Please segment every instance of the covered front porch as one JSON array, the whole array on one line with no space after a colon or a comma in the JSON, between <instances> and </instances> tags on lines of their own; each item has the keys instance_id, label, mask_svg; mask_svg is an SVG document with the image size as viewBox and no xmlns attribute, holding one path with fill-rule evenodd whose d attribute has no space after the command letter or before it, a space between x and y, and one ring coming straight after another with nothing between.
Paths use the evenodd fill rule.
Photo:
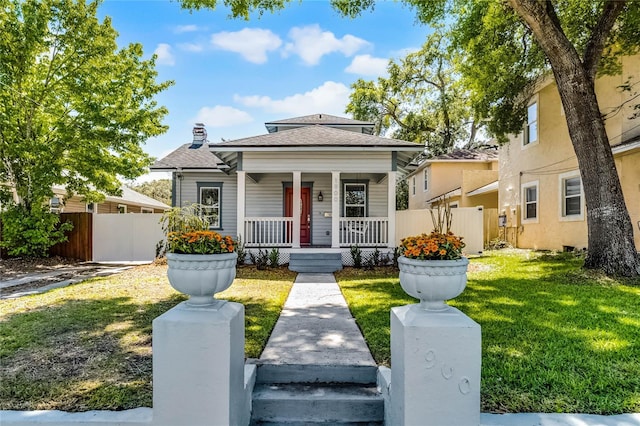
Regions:
<instances>
[{"instance_id":1,"label":"covered front porch","mask_svg":"<svg viewBox=\"0 0 640 426\"><path fill-rule=\"evenodd\" d=\"M353 246L386 248L395 246L395 201L396 170L383 173L369 171L349 172L345 171L315 172L294 171L290 172L263 173L237 170L237 228L239 236L247 248L264 248L273 247L290 249L321 248L341 249Z\"/></svg>"}]
</instances>

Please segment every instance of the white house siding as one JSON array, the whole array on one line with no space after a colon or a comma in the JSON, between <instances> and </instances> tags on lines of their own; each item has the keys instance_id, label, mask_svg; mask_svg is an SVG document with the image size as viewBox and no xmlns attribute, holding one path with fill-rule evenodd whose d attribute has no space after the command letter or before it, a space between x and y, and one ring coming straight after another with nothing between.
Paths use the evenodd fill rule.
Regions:
<instances>
[{"instance_id":1,"label":"white house siding","mask_svg":"<svg viewBox=\"0 0 640 426\"><path fill-rule=\"evenodd\" d=\"M269 173L254 176L258 182L247 179L246 190L246 217L280 217L284 215L284 192L283 188L285 183L292 184L292 173ZM311 206L312 214L312 245L331 245L331 173L302 173L301 180L303 184L311 183L312 189ZM374 217L387 217L387 180L377 183L381 176L380 174L362 173L343 173L340 178L345 181L361 181L368 182L368 215ZM341 210L338 215L343 215L343 192L341 188L340 200ZM323 192L323 202L318 201L318 193Z\"/></svg>"},{"instance_id":2,"label":"white house siding","mask_svg":"<svg viewBox=\"0 0 640 426\"><path fill-rule=\"evenodd\" d=\"M348 171L352 173L361 172L388 172L391 168L391 152L377 152L370 148L363 148L363 151L334 152L314 151L305 152L301 151L293 152L244 152L243 157L243 168L247 173L272 172L290 172L294 170L313 172Z\"/></svg>"},{"instance_id":3,"label":"white house siding","mask_svg":"<svg viewBox=\"0 0 640 426\"><path fill-rule=\"evenodd\" d=\"M235 174L229 175L222 173L191 173L184 172L182 179L176 179L175 190L176 204L180 206L187 206L192 204L198 202L197 185L198 182L217 183L222 183L222 201L221 222L222 228L220 232L225 235L237 236L237 182Z\"/></svg>"}]
</instances>

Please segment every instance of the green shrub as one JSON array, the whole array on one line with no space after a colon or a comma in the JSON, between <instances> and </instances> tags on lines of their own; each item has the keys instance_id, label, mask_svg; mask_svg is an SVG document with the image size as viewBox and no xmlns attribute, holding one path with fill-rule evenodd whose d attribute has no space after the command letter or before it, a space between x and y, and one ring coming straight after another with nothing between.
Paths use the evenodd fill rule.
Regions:
<instances>
[{"instance_id":1,"label":"green shrub","mask_svg":"<svg viewBox=\"0 0 640 426\"><path fill-rule=\"evenodd\" d=\"M29 209L21 205L10 204L5 210L0 213L3 225L0 246L7 249L7 253L11 256L42 257L47 257L49 248L56 244L67 240L65 233L71 231L73 224L69 222L60 223L60 216L49 212L47 206L33 206Z\"/></svg>"}]
</instances>

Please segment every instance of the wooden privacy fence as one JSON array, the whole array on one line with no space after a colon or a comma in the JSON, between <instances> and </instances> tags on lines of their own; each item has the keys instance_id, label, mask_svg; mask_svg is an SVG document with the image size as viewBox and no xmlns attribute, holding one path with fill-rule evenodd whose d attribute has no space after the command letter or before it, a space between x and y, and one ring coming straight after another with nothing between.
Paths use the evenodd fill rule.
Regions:
<instances>
[{"instance_id":1,"label":"wooden privacy fence","mask_svg":"<svg viewBox=\"0 0 640 426\"><path fill-rule=\"evenodd\" d=\"M475 254L482 253L484 246L484 213L482 208L475 207L471 208L452 208L452 224L451 231L455 234L463 237L466 245L464 252L468 254ZM418 210L405 210L396 212L396 235L397 239L396 243L399 245L401 239L410 236L425 233L429 233L434 229L429 208ZM438 213L435 209L433 213Z\"/></svg>"},{"instance_id":2,"label":"wooden privacy fence","mask_svg":"<svg viewBox=\"0 0 640 426\"><path fill-rule=\"evenodd\" d=\"M78 259L85 261L89 261L93 260L92 246L93 236L93 222L91 213L60 213L60 223L69 222L73 223L73 229L67 235L68 241L54 245L49 251L51 255L58 255L62 257Z\"/></svg>"}]
</instances>

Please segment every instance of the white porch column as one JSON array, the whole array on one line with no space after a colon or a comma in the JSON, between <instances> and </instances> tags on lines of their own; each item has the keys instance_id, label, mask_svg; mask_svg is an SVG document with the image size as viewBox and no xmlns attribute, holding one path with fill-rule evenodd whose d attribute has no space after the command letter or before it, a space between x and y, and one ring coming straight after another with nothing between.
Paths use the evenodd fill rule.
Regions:
<instances>
[{"instance_id":1,"label":"white porch column","mask_svg":"<svg viewBox=\"0 0 640 426\"><path fill-rule=\"evenodd\" d=\"M245 202L246 180L246 171L237 171L237 235L241 240L244 244L246 242L244 232L245 228L244 224L245 220Z\"/></svg>"},{"instance_id":2,"label":"white porch column","mask_svg":"<svg viewBox=\"0 0 640 426\"><path fill-rule=\"evenodd\" d=\"M300 248L300 228L301 220L300 222L301 210L301 171L293 171L293 191L292 200L293 230L292 234L293 238L292 245L293 248Z\"/></svg>"},{"instance_id":3,"label":"white porch column","mask_svg":"<svg viewBox=\"0 0 640 426\"><path fill-rule=\"evenodd\" d=\"M397 172L393 171L389 171L387 180L388 188L388 236L389 240L387 245L390 249L396 247L397 243L396 233L395 229L396 211L396 176Z\"/></svg>"},{"instance_id":4,"label":"white porch column","mask_svg":"<svg viewBox=\"0 0 640 426\"><path fill-rule=\"evenodd\" d=\"M332 171L331 196L331 210L332 224L331 231L332 241L331 248L340 248L340 232L339 228L340 220L340 171Z\"/></svg>"}]
</instances>

